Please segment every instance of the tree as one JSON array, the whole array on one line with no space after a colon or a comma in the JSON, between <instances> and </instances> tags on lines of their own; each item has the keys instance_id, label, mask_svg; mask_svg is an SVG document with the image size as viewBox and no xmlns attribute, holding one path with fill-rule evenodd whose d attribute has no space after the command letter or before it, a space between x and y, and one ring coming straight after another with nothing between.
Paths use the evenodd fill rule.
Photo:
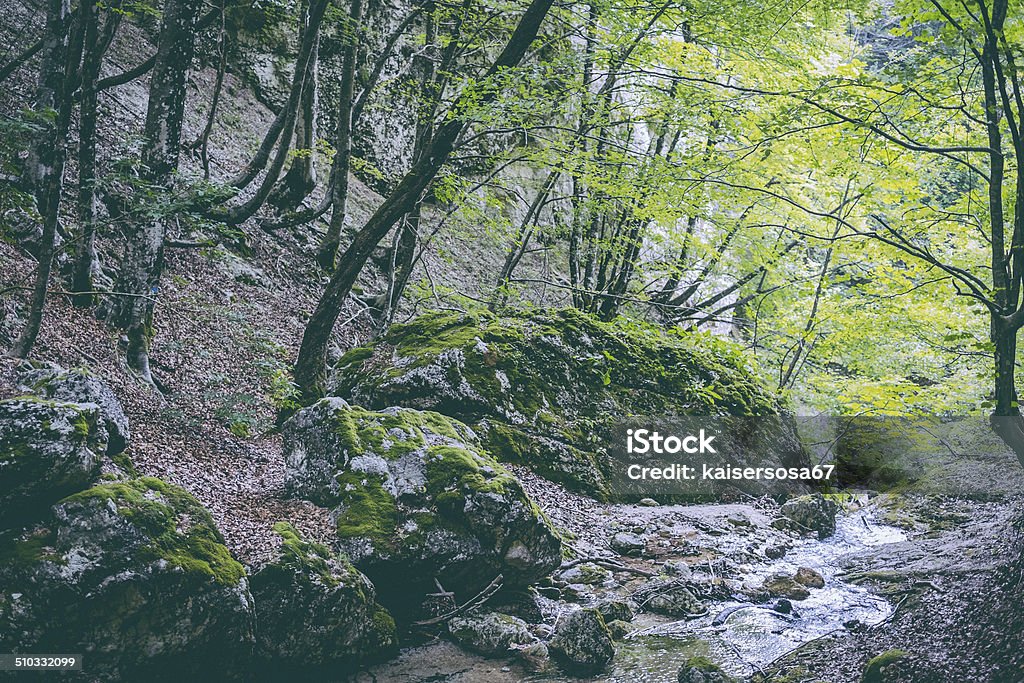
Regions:
<instances>
[{"instance_id":1,"label":"tree","mask_svg":"<svg viewBox=\"0 0 1024 683\"><path fill-rule=\"evenodd\" d=\"M551 7L553 0L532 0L502 51L485 74L480 87L464 90L455 100L452 117L439 127L426 151L357 233L341 259L305 328L294 372L294 378L304 402L309 403L322 396L326 381L328 344L343 304L373 250L395 225L399 219L414 207L431 181L449 158L459 137L469 122L467 109L474 98L485 105L498 95L487 81L520 63L530 47Z\"/></svg>"}]
</instances>

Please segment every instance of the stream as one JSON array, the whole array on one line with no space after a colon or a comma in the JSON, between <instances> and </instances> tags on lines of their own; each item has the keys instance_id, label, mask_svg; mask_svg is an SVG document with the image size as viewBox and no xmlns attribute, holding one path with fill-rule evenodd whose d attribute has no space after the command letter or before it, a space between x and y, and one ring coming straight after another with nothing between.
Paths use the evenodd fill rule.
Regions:
<instances>
[{"instance_id":1,"label":"stream","mask_svg":"<svg viewBox=\"0 0 1024 683\"><path fill-rule=\"evenodd\" d=\"M748 676L803 644L857 622L864 627L880 623L892 614L893 607L887 600L841 578L843 557L907 539L903 530L877 523L871 508L862 508L836 516L836 534L822 540L814 538L794 539L791 549L780 559L738 565L739 579L745 586L754 587L779 572L792 576L801 567L815 569L825 580L824 588L811 590L808 599L792 602L793 610L789 615L772 610L774 600L761 604L727 601L710 602L708 614L695 619L679 620L640 611L632 623L633 631L617 644L616 656L605 672L587 680L602 683L675 683L680 664L692 655L708 656L733 675ZM377 680L470 682L481 681L521 681L578 683L579 679L552 670L531 674L512 663L482 658L465 652L447 642L439 641L405 650L398 659L376 671ZM738 533L717 538L719 550L729 556L730 546L740 549L749 540ZM573 607L550 599L544 612L562 612ZM635 513L640 511L627 506L615 512Z\"/></svg>"}]
</instances>

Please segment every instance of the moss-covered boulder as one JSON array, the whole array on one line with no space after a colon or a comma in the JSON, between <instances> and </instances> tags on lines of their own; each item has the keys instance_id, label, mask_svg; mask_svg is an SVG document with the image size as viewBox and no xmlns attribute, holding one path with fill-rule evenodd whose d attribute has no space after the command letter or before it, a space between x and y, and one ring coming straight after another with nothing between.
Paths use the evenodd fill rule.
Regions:
<instances>
[{"instance_id":1,"label":"moss-covered boulder","mask_svg":"<svg viewBox=\"0 0 1024 683\"><path fill-rule=\"evenodd\" d=\"M129 422L122 405L110 387L96 376L83 369L66 370L54 365L26 364L19 374L18 379L22 389L47 400L95 405L98 409L97 427L101 430L106 445L104 450L109 456L124 452L130 438Z\"/></svg>"},{"instance_id":2,"label":"moss-covered boulder","mask_svg":"<svg viewBox=\"0 0 1024 683\"><path fill-rule=\"evenodd\" d=\"M600 672L611 662L615 654L615 648L612 636L602 616L596 609L587 608L578 610L559 620L555 633L549 644L549 648L559 666L567 673L580 676L589 676Z\"/></svg>"},{"instance_id":3,"label":"moss-covered boulder","mask_svg":"<svg viewBox=\"0 0 1024 683\"><path fill-rule=\"evenodd\" d=\"M186 491L153 478L140 478L94 486L56 503L50 521L0 538L0 652L82 652L91 677L97 680L180 680L187 675L227 678L240 670L253 642L253 605L242 566L231 557L208 512Z\"/></svg>"},{"instance_id":4,"label":"moss-covered boulder","mask_svg":"<svg viewBox=\"0 0 1024 683\"><path fill-rule=\"evenodd\" d=\"M700 656L695 656L689 658L681 667L677 675L678 683L733 683L737 680L729 675L720 667L708 658Z\"/></svg>"},{"instance_id":5,"label":"moss-covered boulder","mask_svg":"<svg viewBox=\"0 0 1024 683\"><path fill-rule=\"evenodd\" d=\"M256 611L258 628L256 634L258 651L269 666L283 669L293 675L300 671L330 670L334 672L354 667L391 651L396 643L394 621L385 609L376 603L374 585L343 557L320 544L304 541L291 525L279 522L274 528L282 542L275 558L253 574L250 581Z\"/></svg>"},{"instance_id":6,"label":"moss-covered boulder","mask_svg":"<svg viewBox=\"0 0 1024 683\"><path fill-rule=\"evenodd\" d=\"M342 399L328 397L294 415L284 426L285 480L289 493L332 508L340 545L355 565L372 579L386 605L410 609L410 599L436 592L435 579L459 594L474 594L501 573L505 587L526 585L556 569L561 561L561 541L537 507L528 499L518 481L482 449L474 433L465 425L436 413L394 407L378 412L351 406Z\"/></svg>"},{"instance_id":7,"label":"moss-covered boulder","mask_svg":"<svg viewBox=\"0 0 1024 683\"><path fill-rule=\"evenodd\" d=\"M100 473L100 459L97 453L105 449L106 437L98 425L100 414L97 406L47 401L29 398L0 401L0 522L29 519L60 498L89 486Z\"/></svg>"},{"instance_id":8,"label":"moss-covered boulder","mask_svg":"<svg viewBox=\"0 0 1024 683\"><path fill-rule=\"evenodd\" d=\"M487 449L501 460L526 463L542 475L601 498L610 496L605 427L628 416L666 416L779 415L784 411L774 396L759 383L739 347L712 336L662 330L629 321L605 322L571 309L506 315L435 313L424 315L407 324L396 325L374 345L351 350L339 360L331 393L371 408L399 406L438 411L471 425L481 436ZM794 429L787 427L788 450L801 453Z\"/></svg>"}]
</instances>

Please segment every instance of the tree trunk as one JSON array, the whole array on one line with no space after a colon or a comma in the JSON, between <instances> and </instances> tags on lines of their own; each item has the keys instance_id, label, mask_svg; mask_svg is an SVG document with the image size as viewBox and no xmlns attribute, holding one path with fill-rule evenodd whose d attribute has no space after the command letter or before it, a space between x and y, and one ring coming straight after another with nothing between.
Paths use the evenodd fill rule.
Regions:
<instances>
[{"instance_id":1,"label":"tree trunk","mask_svg":"<svg viewBox=\"0 0 1024 683\"><path fill-rule=\"evenodd\" d=\"M58 33L48 36L47 56L43 64L38 97L56 106L55 118L46 130L47 138L41 138L35 149L30 170L43 220L43 230L36 276L28 319L11 351L12 357L27 358L36 342L41 326L53 262L67 148L67 141L73 107L73 98L81 55L83 22L79 22L69 38L68 32L70 9L65 0L50 0L47 10L48 14L47 27ZM82 9L91 14L92 9L90 4Z\"/></svg>"},{"instance_id":2,"label":"tree trunk","mask_svg":"<svg viewBox=\"0 0 1024 683\"><path fill-rule=\"evenodd\" d=\"M327 352L331 336L342 306L372 252L398 221L419 202L423 192L453 152L457 139L467 125L467 119L456 116L441 125L424 155L410 170L357 234L343 255L305 329L294 372L294 379L301 393L301 400L307 404L323 396L327 378ZM504 49L485 76L486 80L503 70L518 65L536 36L554 0L532 0ZM464 105L465 93L454 101L452 112L460 112ZM480 100L485 103L494 99L494 91L486 91Z\"/></svg>"},{"instance_id":3,"label":"tree trunk","mask_svg":"<svg viewBox=\"0 0 1024 683\"><path fill-rule=\"evenodd\" d=\"M333 211L328 225L328 229L321 243L317 256L317 263L328 272L334 269L346 215L352 147L352 111L356 73L356 63L360 41L363 7L363 0L352 0L342 61L342 69L335 141L335 156L332 172L333 181L331 185Z\"/></svg>"},{"instance_id":4,"label":"tree trunk","mask_svg":"<svg viewBox=\"0 0 1024 683\"><path fill-rule=\"evenodd\" d=\"M150 87L142 156L145 180L153 186L169 189L178 164L188 73L194 53L194 30L202 0L168 0L164 13ZM154 305L163 263L163 252L166 229L165 217L157 216L143 221L130 236L118 288L120 304L113 321L125 330L128 338L127 362L148 383L153 383L149 362L149 345L151 340Z\"/></svg>"},{"instance_id":5,"label":"tree trunk","mask_svg":"<svg viewBox=\"0 0 1024 683\"><path fill-rule=\"evenodd\" d=\"M319 37L316 36L302 92L296 130L295 149L297 153L293 158L289 169L269 197L269 203L282 212L294 211L312 191L317 183L315 160L316 134L316 116L318 96L318 65Z\"/></svg>"}]
</instances>

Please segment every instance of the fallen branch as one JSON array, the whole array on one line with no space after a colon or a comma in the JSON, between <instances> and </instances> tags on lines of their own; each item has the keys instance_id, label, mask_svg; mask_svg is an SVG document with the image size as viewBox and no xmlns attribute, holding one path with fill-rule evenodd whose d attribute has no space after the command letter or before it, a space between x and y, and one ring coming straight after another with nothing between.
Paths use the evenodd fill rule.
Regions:
<instances>
[{"instance_id":1,"label":"fallen branch","mask_svg":"<svg viewBox=\"0 0 1024 683\"><path fill-rule=\"evenodd\" d=\"M467 612L483 604L489 599L502 587L503 575L499 574L494 580L478 594L462 605L449 612L430 619L413 622L417 626L427 626L442 623Z\"/></svg>"}]
</instances>

